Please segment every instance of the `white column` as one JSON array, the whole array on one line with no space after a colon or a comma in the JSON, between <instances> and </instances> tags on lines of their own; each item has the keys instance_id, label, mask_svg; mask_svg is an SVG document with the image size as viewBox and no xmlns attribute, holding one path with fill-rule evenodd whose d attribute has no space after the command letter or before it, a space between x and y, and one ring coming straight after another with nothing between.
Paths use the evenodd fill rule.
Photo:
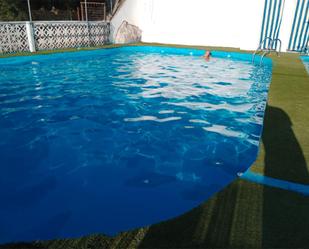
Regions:
<instances>
[{"instance_id":1,"label":"white column","mask_svg":"<svg viewBox=\"0 0 309 249\"><path fill-rule=\"evenodd\" d=\"M30 52L36 52L35 43L33 28L33 23L31 22L26 22L26 31L28 40L28 44Z\"/></svg>"},{"instance_id":2,"label":"white column","mask_svg":"<svg viewBox=\"0 0 309 249\"><path fill-rule=\"evenodd\" d=\"M282 51L287 51L290 37L291 32L294 19L295 9L296 11L297 0L286 0L285 3L285 7L281 26L281 30L279 36L282 42Z\"/></svg>"}]
</instances>

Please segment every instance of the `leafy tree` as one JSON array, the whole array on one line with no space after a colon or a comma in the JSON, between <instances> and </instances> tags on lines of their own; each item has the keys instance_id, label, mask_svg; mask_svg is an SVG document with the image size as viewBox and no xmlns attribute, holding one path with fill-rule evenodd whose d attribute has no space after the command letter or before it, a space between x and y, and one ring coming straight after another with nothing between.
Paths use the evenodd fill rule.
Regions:
<instances>
[{"instance_id":1,"label":"leafy tree","mask_svg":"<svg viewBox=\"0 0 309 249\"><path fill-rule=\"evenodd\" d=\"M29 19L28 14L27 0L0 0L0 21L23 21ZM56 9L72 11L70 10L76 10L80 3L80 0L30 0L32 12L35 20L35 11L43 8L46 10L43 15L43 20L49 20L53 18L53 16L49 12L54 6ZM102 0L91 0L93 1L102 2L106 2L109 8L110 0L106 1Z\"/></svg>"},{"instance_id":2,"label":"leafy tree","mask_svg":"<svg viewBox=\"0 0 309 249\"><path fill-rule=\"evenodd\" d=\"M27 20L28 18L27 10L25 1L17 0L0 0L0 21L18 21Z\"/></svg>"}]
</instances>

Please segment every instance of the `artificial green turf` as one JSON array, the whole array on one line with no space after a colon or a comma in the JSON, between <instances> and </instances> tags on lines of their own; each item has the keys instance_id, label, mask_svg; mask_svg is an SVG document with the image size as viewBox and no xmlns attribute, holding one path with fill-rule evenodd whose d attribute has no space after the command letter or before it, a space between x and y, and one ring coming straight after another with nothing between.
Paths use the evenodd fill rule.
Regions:
<instances>
[{"instance_id":1,"label":"artificial green turf","mask_svg":"<svg viewBox=\"0 0 309 249\"><path fill-rule=\"evenodd\" d=\"M250 170L272 177L290 181L305 184L309 184L309 133L308 129L309 125L309 116L308 112L309 104L309 76L302 62L297 54L289 54L285 53L278 57L273 57L273 71L269 94L268 104L266 112L260 152L256 162Z\"/></svg>"},{"instance_id":2,"label":"artificial green turf","mask_svg":"<svg viewBox=\"0 0 309 249\"><path fill-rule=\"evenodd\" d=\"M108 45L104 45L95 47L90 47L72 48L59 49L49 50L43 50L32 53L30 52L24 52L10 53L0 54L0 58L5 58L22 56L26 56L45 55L60 53L73 52L92 50L104 48L105 49L119 47L122 45L112 44L106 44Z\"/></svg>"},{"instance_id":3,"label":"artificial green turf","mask_svg":"<svg viewBox=\"0 0 309 249\"><path fill-rule=\"evenodd\" d=\"M89 248L309 248L309 198L296 193L264 186L238 179L223 190L195 209L177 218L148 227L122 233L112 239L102 235L94 235L77 239L71 239L48 241L41 241L25 244L6 245L0 248L46 248L50 249ZM290 54L284 53L279 58L272 56L274 64L273 73L265 119L260 153L256 162L250 169L254 171L276 178L305 184L309 184L308 168L309 150L309 133L307 128L309 124L309 116L306 111L309 105L309 80L308 75L297 54ZM203 49L231 50L224 48L197 47ZM235 48L231 51L240 51Z\"/></svg>"},{"instance_id":4,"label":"artificial green turf","mask_svg":"<svg viewBox=\"0 0 309 249\"><path fill-rule=\"evenodd\" d=\"M112 239L102 235L94 235L77 239L68 239L49 241L39 241L27 244L16 244L6 245L0 248L12 249L39 248L57 249L84 248L90 249L111 248L225 248L308 248L309 244L309 198L296 193L264 186L238 179L222 191L200 206L177 218L148 227L122 233Z\"/></svg>"}]
</instances>

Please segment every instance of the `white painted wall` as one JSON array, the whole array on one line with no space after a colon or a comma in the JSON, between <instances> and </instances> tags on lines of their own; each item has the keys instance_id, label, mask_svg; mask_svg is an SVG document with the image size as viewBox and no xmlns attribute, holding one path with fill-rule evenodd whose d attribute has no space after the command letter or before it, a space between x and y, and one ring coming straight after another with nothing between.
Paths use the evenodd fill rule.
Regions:
<instances>
[{"instance_id":1,"label":"white painted wall","mask_svg":"<svg viewBox=\"0 0 309 249\"><path fill-rule=\"evenodd\" d=\"M111 23L115 31L112 35L113 38L117 29L124 20L139 27L143 31L142 42L151 42L193 45L232 47L240 48L246 50L255 50L258 45L260 36L264 5L264 0L158 0L126 0L112 20ZM286 0L286 5L280 34L283 44L283 51L287 48L297 0Z\"/></svg>"},{"instance_id":2,"label":"white painted wall","mask_svg":"<svg viewBox=\"0 0 309 249\"><path fill-rule=\"evenodd\" d=\"M295 10L296 10L297 0L285 0L285 10L284 10L282 22L280 34L279 38L282 40L283 46L283 50L285 51L287 50L291 32L294 18Z\"/></svg>"}]
</instances>

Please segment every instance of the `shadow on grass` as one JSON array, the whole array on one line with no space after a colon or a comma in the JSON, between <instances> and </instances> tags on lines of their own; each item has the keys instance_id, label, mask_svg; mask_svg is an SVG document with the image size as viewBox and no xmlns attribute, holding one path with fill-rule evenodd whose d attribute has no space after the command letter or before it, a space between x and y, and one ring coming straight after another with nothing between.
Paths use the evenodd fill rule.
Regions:
<instances>
[{"instance_id":1,"label":"shadow on grass","mask_svg":"<svg viewBox=\"0 0 309 249\"><path fill-rule=\"evenodd\" d=\"M290 192L269 188L264 188L263 193L264 202L263 207L263 247L309 247L309 197L304 197ZM306 161L299 143L293 131L293 125L288 115L282 109L274 107L267 106L264 124L264 129L262 137L265 149L265 165L264 174L271 177L304 184L309 184L309 176Z\"/></svg>"},{"instance_id":2,"label":"shadow on grass","mask_svg":"<svg viewBox=\"0 0 309 249\"><path fill-rule=\"evenodd\" d=\"M265 165L264 174L267 176L284 180L305 184L309 184L309 176L304 155L300 145L293 131L292 126L293 125L289 117L282 109L275 107L267 106L264 124L264 128L262 138L265 149Z\"/></svg>"},{"instance_id":3,"label":"shadow on grass","mask_svg":"<svg viewBox=\"0 0 309 249\"><path fill-rule=\"evenodd\" d=\"M37 242L30 244L5 246L0 248L55 248L59 249L66 248L175 248L273 248L309 248L309 197L303 196L297 193L265 186L238 179L203 204L180 217L145 228L123 233L114 238L108 238L102 235L86 237L76 240L64 240ZM262 137L266 152L265 161L265 175L286 180L308 183L309 179L305 160L301 147L294 134L289 116L279 108L268 106L266 112L263 135Z\"/></svg>"},{"instance_id":4,"label":"shadow on grass","mask_svg":"<svg viewBox=\"0 0 309 249\"><path fill-rule=\"evenodd\" d=\"M259 185L241 180L237 180L224 190L196 209L174 220L155 225L150 228L139 246L144 248L195 247L225 248L232 247L256 247L271 248L275 247L294 248L305 248L309 246L309 198L293 192ZM309 184L309 177L305 158L292 128L292 123L288 115L280 108L267 106L262 137L266 153L265 160L265 175L276 178L305 184Z\"/></svg>"}]
</instances>

